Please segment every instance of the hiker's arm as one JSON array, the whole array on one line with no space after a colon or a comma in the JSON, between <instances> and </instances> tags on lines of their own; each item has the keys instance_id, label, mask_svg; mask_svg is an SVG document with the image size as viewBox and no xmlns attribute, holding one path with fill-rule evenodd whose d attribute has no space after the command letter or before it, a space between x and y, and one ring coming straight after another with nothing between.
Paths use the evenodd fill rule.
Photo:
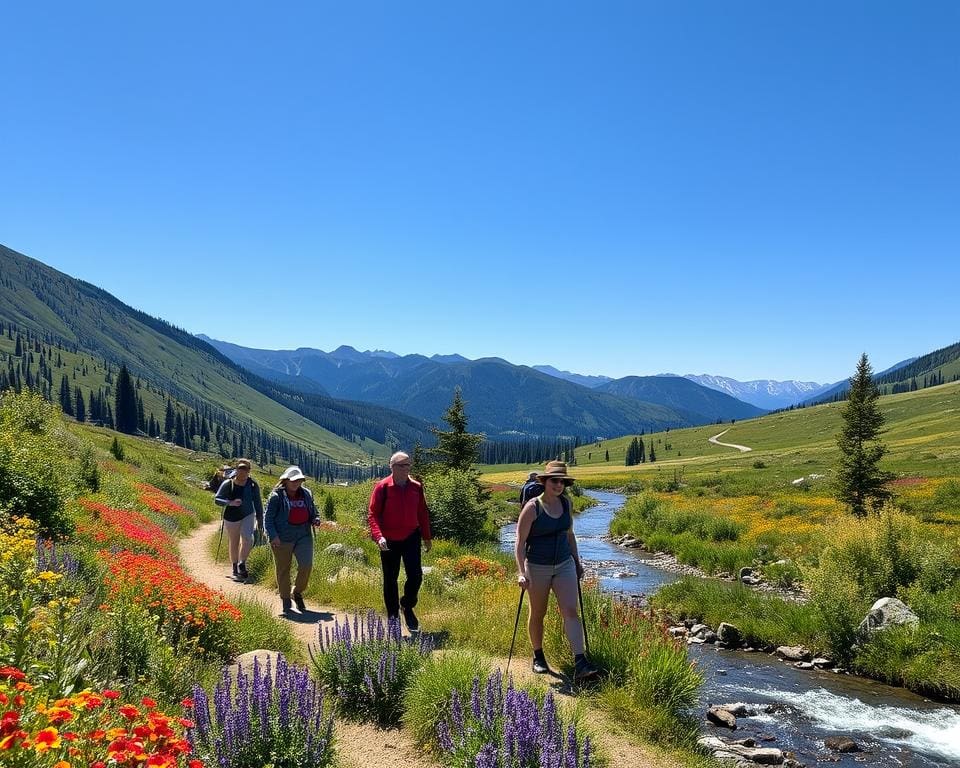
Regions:
<instances>
[{"instance_id":1,"label":"hiker's arm","mask_svg":"<svg viewBox=\"0 0 960 768\"><path fill-rule=\"evenodd\" d=\"M228 479L223 481L218 490L214 500L215 504L222 506L239 506L242 504L242 500L233 500L230 496L230 491L232 488L232 481Z\"/></svg>"},{"instance_id":2,"label":"hiker's arm","mask_svg":"<svg viewBox=\"0 0 960 768\"><path fill-rule=\"evenodd\" d=\"M418 510L418 521L425 550L430 551L432 544L432 535L430 527L429 512L426 502L423 486L421 484L420 489L420 496Z\"/></svg>"},{"instance_id":3,"label":"hiker's arm","mask_svg":"<svg viewBox=\"0 0 960 768\"><path fill-rule=\"evenodd\" d=\"M380 499L380 493L386 494L386 488L379 486L375 486L371 494L368 506L368 524L371 537L378 545L382 550L386 550L386 540L382 533L380 525L380 510L383 505Z\"/></svg>"},{"instance_id":4,"label":"hiker's arm","mask_svg":"<svg viewBox=\"0 0 960 768\"><path fill-rule=\"evenodd\" d=\"M276 518L279 512L280 504L280 498L278 494L274 493L269 498L264 518L264 526L268 540L272 544L278 538L278 534L276 524Z\"/></svg>"},{"instance_id":5,"label":"hiker's arm","mask_svg":"<svg viewBox=\"0 0 960 768\"><path fill-rule=\"evenodd\" d=\"M515 552L515 560L517 565L518 579L520 586L525 588L527 582L524 562L526 558L526 544L533 521L536 515L535 504L531 501L525 505L518 519Z\"/></svg>"},{"instance_id":6,"label":"hiker's arm","mask_svg":"<svg viewBox=\"0 0 960 768\"><path fill-rule=\"evenodd\" d=\"M577 542L572 525L567 532L567 536L570 548L575 564L578 578L582 578L584 571L579 555Z\"/></svg>"},{"instance_id":7,"label":"hiker's arm","mask_svg":"<svg viewBox=\"0 0 960 768\"><path fill-rule=\"evenodd\" d=\"M252 488L253 494L253 502L255 510L256 521L260 529L264 530L264 512L263 501L259 485L255 483Z\"/></svg>"}]
</instances>

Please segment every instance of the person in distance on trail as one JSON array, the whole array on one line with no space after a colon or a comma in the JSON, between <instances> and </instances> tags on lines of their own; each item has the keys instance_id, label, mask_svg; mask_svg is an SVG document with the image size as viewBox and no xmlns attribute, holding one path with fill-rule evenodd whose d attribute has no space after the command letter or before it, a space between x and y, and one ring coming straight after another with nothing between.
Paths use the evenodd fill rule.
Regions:
<instances>
[{"instance_id":1,"label":"person in distance on trail","mask_svg":"<svg viewBox=\"0 0 960 768\"><path fill-rule=\"evenodd\" d=\"M264 510L260 487L250 475L251 464L248 459L240 459L236 463L232 476L220 483L214 502L223 508L223 527L227 532L229 553L232 564L233 577L239 579L247 579L249 574L246 567L246 560L253 545L255 530L263 527Z\"/></svg>"},{"instance_id":2,"label":"person in distance on trail","mask_svg":"<svg viewBox=\"0 0 960 768\"><path fill-rule=\"evenodd\" d=\"M281 475L268 500L265 518L265 530L272 549L278 586L284 614L291 611L291 593L290 574L293 558L297 560L297 572L292 599L301 614L307 611L302 594L308 585L313 563L313 542L311 525L319 525L320 519L310 491L302 485L306 477L298 466L290 466Z\"/></svg>"},{"instance_id":3,"label":"person in distance on trail","mask_svg":"<svg viewBox=\"0 0 960 768\"><path fill-rule=\"evenodd\" d=\"M567 464L561 461L550 461L538 478L544 487L543 493L525 503L518 520L515 553L520 587L529 593L528 633L534 650L533 671L542 674L550 671L543 652L544 621L551 589L556 596L563 620L564 630L574 655L575 666L574 679L580 681L595 676L598 672L585 655L584 629L578 611L578 581L584 573L572 524L572 505L565 493L566 487L573 484L574 479L567 474Z\"/></svg>"},{"instance_id":4,"label":"person in distance on trail","mask_svg":"<svg viewBox=\"0 0 960 768\"><path fill-rule=\"evenodd\" d=\"M371 538L379 545L383 578L383 594L388 619L398 619L401 609L409 632L419 632L419 622L414 612L423 576L421 561L421 545L428 552L432 544L429 515L422 484L410 477L411 460L408 454L398 451L391 456L389 463L391 474L373 487L368 506L368 521ZM406 575L402 599L399 595L398 583L401 561Z\"/></svg>"},{"instance_id":5,"label":"person in distance on trail","mask_svg":"<svg viewBox=\"0 0 960 768\"><path fill-rule=\"evenodd\" d=\"M531 471L527 480L522 487L520 497L520 501L521 509L531 499L543 493L544 487L538 480L538 473L535 471Z\"/></svg>"}]
</instances>

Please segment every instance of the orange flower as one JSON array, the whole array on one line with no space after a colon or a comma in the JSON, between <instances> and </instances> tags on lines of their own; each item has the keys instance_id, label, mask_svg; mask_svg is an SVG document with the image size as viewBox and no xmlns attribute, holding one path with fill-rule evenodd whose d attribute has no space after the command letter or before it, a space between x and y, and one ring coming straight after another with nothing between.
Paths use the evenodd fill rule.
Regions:
<instances>
[{"instance_id":1,"label":"orange flower","mask_svg":"<svg viewBox=\"0 0 960 768\"><path fill-rule=\"evenodd\" d=\"M34 748L36 752L41 753L45 752L50 749L59 747L62 743L58 732L56 728L49 727L41 730L36 735L34 741Z\"/></svg>"},{"instance_id":2,"label":"orange flower","mask_svg":"<svg viewBox=\"0 0 960 768\"><path fill-rule=\"evenodd\" d=\"M113 690L109 689L105 689L102 693L105 698L112 699L117 699L121 696L120 692Z\"/></svg>"},{"instance_id":3,"label":"orange flower","mask_svg":"<svg viewBox=\"0 0 960 768\"><path fill-rule=\"evenodd\" d=\"M118 707L118 712L128 719L133 720L137 718L140 714L140 712L137 708L129 704Z\"/></svg>"}]
</instances>

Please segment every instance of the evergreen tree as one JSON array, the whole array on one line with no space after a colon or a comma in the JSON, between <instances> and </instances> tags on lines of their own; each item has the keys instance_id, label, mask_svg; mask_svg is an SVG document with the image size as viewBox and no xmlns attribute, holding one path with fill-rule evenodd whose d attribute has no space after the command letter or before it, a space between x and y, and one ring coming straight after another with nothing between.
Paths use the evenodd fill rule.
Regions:
<instances>
[{"instance_id":1,"label":"evergreen tree","mask_svg":"<svg viewBox=\"0 0 960 768\"><path fill-rule=\"evenodd\" d=\"M324 505L324 517L328 520L335 520L335 508L333 499L331 494L327 493L325 496Z\"/></svg>"},{"instance_id":2,"label":"evergreen tree","mask_svg":"<svg viewBox=\"0 0 960 768\"><path fill-rule=\"evenodd\" d=\"M68 415L74 415L74 411L72 401L71 389L67 375L65 374L61 378L60 397L60 403L62 411Z\"/></svg>"},{"instance_id":3,"label":"evergreen tree","mask_svg":"<svg viewBox=\"0 0 960 768\"><path fill-rule=\"evenodd\" d=\"M650 442L649 453L649 462L654 463L656 460L656 456L653 439L652 438Z\"/></svg>"},{"instance_id":4,"label":"evergreen tree","mask_svg":"<svg viewBox=\"0 0 960 768\"><path fill-rule=\"evenodd\" d=\"M607 450L605 450L605 461L608 462L609 462L609 451Z\"/></svg>"},{"instance_id":5,"label":"evergreen tree","mask_svg":"<svg viewBox=\"0 0 960 768\"><path fill-rule=\"evenodd\" d=\"M164 428L164 439L168 442L172 442L176 419L172 403L168 396L166 406Z\"/></svg>"},{"instance_id":6,"label":"evergreen tree","mask_svg":"<svg viewBox=\"0 0 960 768\"><path fill-rule=\"evenodd\" d=\"M880 469L879 462L888 450L879 440L884 420L877 403L879 393L872 377L872 369L865 352L859 360L855 374L850 380L848 400L841 413L843 422L838 441L840 457L837 475L838 499L848 505L855 516L866 517L869 507L876 511L891 495L884 485L893 475Z\"/></svg>"},{"instance_id":7,"label":"evergreen tree","mask_svg":"<svg viewBox=\"0 0 960 768\"><path fill-rule=\"evenodd\" d=\"M138 423L137 401L136 394L132 379L124 363L120 369L117 379L115 392L114 415L116 430L128 434L136 434Z\"/></svg>"},{"instance_id":8,"label":"evergreen tree","mask_svg":"<svg viewBox=\"0 0 960 768\"><path fill-rule=\"evenodd\" d=\"M453 402L441 418L450 427L450 431L442 431L436 428L431 429L437 441L437 446L429 451L445 468L467 470L477 461L480 446L485 438L482 434L473 434L466 432L467 422L464 402L461 396L461 391L458 386L455 391Z\"/></svg>"},{"instance_id":9,"label":"evergreen tree","mask_svg":"<svg viewBox=\"0 0 960 768\"><path fill-rule=\"evenodd\" d=\"M82 422L86 420L85 405L83 396L79 386L77 386L74 393L75 407L75 416L78 422Z\"/></svg>"},{"instance_id":10,"label":"evergreen tree","mask_svg":"<svg viewBox=\"0 0 960 768\"><path fill-rule=\"evenodd\" d=\"M183 418L181 414L178 411L175 421L175 428L174 443L179 446L186 447L186 436Z\"/></svg>"}]
</instances>

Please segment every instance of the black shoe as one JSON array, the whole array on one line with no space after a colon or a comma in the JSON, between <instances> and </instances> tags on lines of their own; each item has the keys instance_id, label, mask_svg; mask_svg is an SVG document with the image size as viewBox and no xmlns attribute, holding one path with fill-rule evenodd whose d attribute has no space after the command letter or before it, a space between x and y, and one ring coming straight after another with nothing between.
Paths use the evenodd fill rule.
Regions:
<instances>
[{"instance_id":1,"label":"black shoe","mask_svg":"<svg viewBox=\"0 0 960 768\"><path fill-rule=\"evenodd\" d=\"M576 661L574 672L574 682L581 682L595 677L599 675L599 670L595 667L584 657Z\"/></svg>"},{"instance_id":2,"label":"black shoe","mask_svg":"<svg viewBox=\"0 0 960 768\"><path fill-rule=\"evenodd\" d=\"M544 657L542 658L534 657L532 667L532 671L536 674L546 674L550 673L550 669Z\"/></svg>"},{"instance_id":3,"label":"black shoe","mask_svg":"<svg viewBox=\"0 0 960 768\"><path fill-rule=\"evenodd\" d=\"M235 575L237 575L242 579L246 579L250 576L247 568L245 562L241 562L236 565L235 570Z\"/></svg>"},{"instance_id":4,"label":"black shoe","mask_svg":"<svg viewBox=\"0 0 960 768\"><path fill-rule=\"evenodd\" d=\"M302 594L294 592L292 598L298 609L301 613L306 613L307 610Z\"/></svg>"},{"instance_id":5,"label":"black shoe","mask_svg":"<svg viewBox=\"0 0 960 768\"><path fill-rule=\"evenodd\" d=\"M238 563L233 563L232 566L232 573L234 578L238 577L239 572L239 568Z\"/></svg>"},{"instance_id":6,"label":"black shoe","mask_svg":"<svg viewBox=\"0 0 960 768\"><path fill-rule=\"evenodd\" d=\"M402 607L402 611L405 623L409 631L412 633L419 631L419 622L412 608Z\"/></svg>"},{"instance_id":7,"label":"black shoe","mask_svg":"<svg viewBox=\"0 0 960 768\"><path fill-rule=\"evenodd\" d=\"M282 598L282 610L284 614L289 614L292 610L292 602L290 598Z\"/></svg>"}]
</instances>

